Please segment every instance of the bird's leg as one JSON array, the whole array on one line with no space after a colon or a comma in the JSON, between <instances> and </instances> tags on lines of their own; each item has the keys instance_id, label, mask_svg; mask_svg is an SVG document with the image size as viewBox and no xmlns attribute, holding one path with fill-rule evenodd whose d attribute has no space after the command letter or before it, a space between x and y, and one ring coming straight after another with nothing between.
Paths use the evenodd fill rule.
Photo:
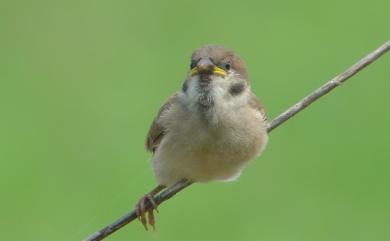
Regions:
<instances>
[{"instance_id":1,"label":"bird's leg","mask_svg":"<svg viewBox=\"0 0 390 241\"><path fill-rule=\"evenodd\" d=\"M135 208L136 213L139 221L142 223L146 230L148 230L147 223L155 229L155 220L153 210L155 209L158 213L157 206L158 206L154 199L154 196L160 192L162 190L166 188L166 186L162 185L158 185L152 190L148 193L146 194L140 199ZM146 211L146 205L149 201L152 206L152 207L148 212L148 221L145 215Z\"/></svg>"}]
</instances>

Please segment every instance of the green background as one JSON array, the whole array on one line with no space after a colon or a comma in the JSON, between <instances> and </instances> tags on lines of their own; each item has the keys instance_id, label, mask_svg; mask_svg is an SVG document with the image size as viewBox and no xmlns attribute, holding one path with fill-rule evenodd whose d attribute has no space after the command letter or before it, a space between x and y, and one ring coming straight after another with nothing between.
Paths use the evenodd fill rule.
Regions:
<instances>
[{"instance_id":1,"label":"green background","mask_svg":"<svg viewBox=\"0 0 390 241\"><path fill-rule=\"evenodd\" d=\"M55 0L7 1L1 0L0 8L0 239L5 241L63 241L80 240L129 211L141 196L155 185L149 162L150 156L142 146L149 126L161 103L179 88L186 74L192 50L206 43L219 43L236 50L247 63L253 90L261 99L270 119L390 38L390 2L385 0L357 1L203 1L59 1ZM139 222L132 223L107 239L114 241L136 240L317 241L345 241L390 240L390 151L390 116L389 112L390 58L389 53L345 84L272 132L268 147L262 156L249 164L238 181L231 183L215 183L194 185L160 207L157 217L157 233L144 231Z\"/></svg>"}]
</instances>

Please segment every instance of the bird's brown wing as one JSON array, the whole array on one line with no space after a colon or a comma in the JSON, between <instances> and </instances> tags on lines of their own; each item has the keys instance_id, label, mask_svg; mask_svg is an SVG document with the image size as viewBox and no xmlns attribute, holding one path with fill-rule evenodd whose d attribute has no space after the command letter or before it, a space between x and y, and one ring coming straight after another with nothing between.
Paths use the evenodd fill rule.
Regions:
<instances>
[{"instance_id":1,"label":"bird's brown wing","mask_svg":"<svg viewBox=\"0 0 390 241\"><path fill-rule=\"evenodd\" d=\"M262 114L264 121L267 121L267 117L264 109L261 103L258 99L256 95L252 93L251 92L251 96L249 101L249 105L253 108L257 110Z\"/></svg>"},{"instance_id":2,"label":"bird's brown wing","mask_svg":"<svg viewBox=\"0 0 390 241\"><path fill-rule=\"evenodd\" d=\"M146 136L145 146L147 150L154 153L156 149L160 143L166 133L166 129L161 122L161 116L165 114L170 108L176 100L178 94L176 92L176 94L170 97L161 107L157 115L154 119L149 130L147 137Z\"/></svg>"}]
</instances>

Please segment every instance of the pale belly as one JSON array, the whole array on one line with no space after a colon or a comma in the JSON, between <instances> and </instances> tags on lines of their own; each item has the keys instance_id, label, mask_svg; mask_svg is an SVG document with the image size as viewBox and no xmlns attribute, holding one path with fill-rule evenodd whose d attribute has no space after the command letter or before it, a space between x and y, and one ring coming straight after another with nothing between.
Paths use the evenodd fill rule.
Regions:
<instances>
[{"instance_id":1,"label":"pale belly","mask_svg":"<svg viewBox=\"0 0 390 241\"><path fill-rule=\"evenodd\" d=\"M239 176L242 168L248 161L256 157L264 148L267 142L268 138L262 117L259 113L249 109L243 109L232 115L230 119L221 121L216 125L207 125L198 119L186 116L176 123L170 121L168 132L160 144L153 158L153 166L154 174L158 183L169 186L181 179L186 178L194 182L207 182L215 180L232 180Z\"/></svg>"}]
</instances>

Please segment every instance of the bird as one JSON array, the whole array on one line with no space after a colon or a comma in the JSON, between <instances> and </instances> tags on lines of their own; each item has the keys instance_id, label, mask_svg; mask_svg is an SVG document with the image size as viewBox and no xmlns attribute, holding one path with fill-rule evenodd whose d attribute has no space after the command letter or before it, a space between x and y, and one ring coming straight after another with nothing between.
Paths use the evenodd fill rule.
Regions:
<instances>
[{"instance_id":1,"label":"bird","mask_svg":"<svg viewBox=\"0 0 390 241\"><path fill-rule=\"evenodd\" d=\"M264 149L268 141L267 126L267 118L263 106L251 90L245 63L235 52L220 45L209 44L196 49L191 55L189 68L185 79L179 91L172 95L161 107L153 121L146 138L145 145L146 149L152 153L152 169L158 185L138 201L135 208L137 216L147 231L149 223L155 230L155 221L153 210L157 210L157 205L154 199L155 195L180 180L185 179L192 183L204 183L214 181L234 181L239 177L244 166L251 160L257 157ZM152 206L146 219L146 205L148 201Z\"/></svg>"}]
</instances>

